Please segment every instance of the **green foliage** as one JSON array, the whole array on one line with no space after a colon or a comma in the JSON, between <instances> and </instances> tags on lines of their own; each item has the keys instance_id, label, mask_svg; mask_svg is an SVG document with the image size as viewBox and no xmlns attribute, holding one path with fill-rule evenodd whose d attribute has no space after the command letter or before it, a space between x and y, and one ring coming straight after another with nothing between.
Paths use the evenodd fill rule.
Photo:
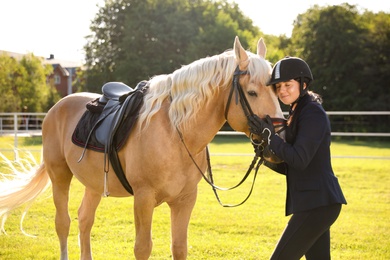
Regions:
<instances>
[{"instance_id":1,"label":"green foliage","mask_svg":"<svg viewBox=\"0 0 390 260\"><path fill-rule=\"evenodd\" d=\"M280 46L274 52L300 57L307 61L313 72L314 80L311 88L322 96L324 101L323 106L328 111L390 111L389 94L387 86L390 79L390 14L382 12L374 13L365 10L360 12L355 5L343 4L323 7L315 5L304 13L298 15L294 23L291 39L280 39L279 43L272 38L272 43ZM340 117L330 117L334 131L375 132L390 132L389 116L344 116ZM271 52L271 58L278 56Z\"/></svg>"},{"instance_id":2,"label":"green foliage","mask_svg":"<svg viewBox=\"0 0 390 260\"><path fill-rule=\"evenodd\" d=\"M390 15L382 12L377 14L367 11L360 13L356 6L346 4L323 7L315 6L297 17L294 26L290 47L291 55L299 56L306 60L311 67L315 80L313 89L324 97L324 108L331 111L346 110L360 111L373 110L390 110L388 91L385 87L389 79L390 66L388 60L390 56Z\"/></svg>"},{"instance_id":3,"label":"green foliage","mask_svg":"<svg viewBox=\"0 0 390 260\"><path fill-rule=\"evenodd\" d=\"M89 68L87 72L87 89L91 91L99 91L102 84L108 81L122 81L133 86L138 82L156 75L170 73L184 65L202 57L214 55L232 47L236 34L240 37L241 43L245 46L254 45L254 39L259 33L258 28L254 27L250 19L244 16L235 3L231 4L224 0L219 1L203 0L194 1L178 0L163 1L153 0L117 0L115 1L107 1L105 6L101 8L91 25L92 35L88 37L88 42L85 47L86 53L86 61Z\"/></svg>"},{"instance_id":4,"label":"green foliage","mask_svg":"<svg viewBox=\"0 0 390 260\"><path fill-rule=\"evenodd\" d=\"M20 111L20 99L16 91L17 85L20 84L20 68L17 61L13 59L8 56L4 54L0 56L0 111L5 112Z\"/></svg>"},{"instance_id":5,"label":"green foliage","mask_svg":"<svg viewBox=\"0 0 390 260\"><path fill-rule=\"evenodd\" d=\"M272 172L261 166L252 197L243 205L236 208L223 208L218 204L210 187L202 180L199 184L199 193L189 226L189 260L207 259L260 260L269 258L288 220L284 215L285 191L285 180L283 176ZM384 260L390 258L390 244L388 214L390 210L390 196L388 186L390 180L388 159L371 159L358 156L390 157L390 142L334 142L332 145L333 165L348 202L331 230L332 259L339 260L373 259ZM38 236L34 238L23 236L19 230L19 224L22 208L11 213L5 226L8 236L0 235L1 250L0 258L5 260L18 259L59 259L59 247L54 225L55 209L49 191L45 196L41 196L31 207L24 221L25 232ZM133 259L134 232L133 205L133 198L110 198L102 200L97 211L91 239L94 259ZM252 147L246 138L217 136L210 145L211 159L216 185L225 186L235 184L241 179L252 159L252 156L229 156L215 155L222 153L245 153L253 155ZM151 259L171 259L170 248L170 215L168 206L164 204L155 209L153 221L153 249ZM75 179L71 186L69 210L72 221L69 239L69 259L79 259L77 210L84 192L83 186ZM236 190L219 193L224 203L238 203L247 195L251 180ZM39 140L31 141L22 140L23 145L38 144ZM9 138L0 137L0 144L13 141Z\"/></svg>"},{"instance_id":6,"label":"green foliage","mask_svg":"<svg viewBox=\"0 0 390 260\"><path fill-rule=\"evenodd\" d=\"M86 73L87 81L87 90L99 92L102 84L108 81L122 81L131 85L155 75L170 73L181 66L203 57L214 55L232 47L233 37L238 35L243 45L252 52L256 51L257 39L264 37L268 48L267 59L273 63L287 55L301 57L310 64L315 78L313 89L324 97L324 108L329 111L340 110L390 110L389 95L386 87L390 79L390 64L387 59L390 55L390 14L382 12L374 13L360 9L356 6L347 4L320 7L315 5L304 13L298 15L295 21L291 38L284 36L264 35L240 10L237 4L222 0L218 1L204 0L189 1L181 0L160 1L156 0L110 0L102 7L91 25L92 33L85 48L87 56L86 60L89 68Z\"/></svg>"},{"instance_id":7,"label":"green foliage","mask_svg":"<svg viewBox=\"0 0 390 260\"><path fill-rule=\"evenodd\" d=\"M3 53L0 57L0 112L43 112L47 110L51 96L55 95L46 81L47 76L51 74L52 68L50 65L43 65L42 60L32 54L26 55L19 61Z\"/></svg>"},{"instance_id":8,"label":"green foliage","mask_svg":"<svg viewBox=\"0 0 390 260\"><path fill-rule=\"evenodd\" d=\"M240 9L236 3L225 0L169 0L165 1L153 0L113 0L105 2L90 25L91 31L85 46L87 68L86 72L78 71L78 77L82 79L74 83L79 91L100 92L102 85L109 81L121 81L133 86L140 81L156 75L170 73L182 66L200 58L217 54L232 47L234 37L238 35L244 47L255 53L258 38L263 37L267 45L267 58L272 64L287 55L300 57L306 60L311 66L315 80L312 89L323 96L325 109L329 111L347 110L364 111L390 111L388 84L390 80L390 14L386 12L374 13L346 3L341 5L323 6L314 5L304 13L298 15L295 20L291 38L286 36L264 35ZM58 93L47 85L45 76L51 68L42 66L38 58L30 55L19 61L4 55L0 57L0 112L18 112L24 109L29 112L47 111L59 98ZM381 127L377 131L389 131L388 124L374 118L367 124ZM364 126L358 131L368 131ZM345 121L354 121L347 117Z\"/></svg>"},{"instance_id":9,"label":"green foliage","mask_svg":"<svg viewBox=\"0 0 390 260\"><path fill-rule=\"evenodd\" d=\"M266 45L267 45L267 52L266 59L270 61L273 65L274 64L279 60L289 55L288 48L291 44L291 39L287 37L284 35L279 36L269 35L265 35L264 37Z\"/></svg>"},{"instance_id":10,"label":"green foliage","mask_svg":"<svg viewBox=\"0 0 390 260\"><path fill-rule=\"evenodd\" d=\"M327 109L332 110L338 110L339 104L350 104L352 110L356 110L354 101L358 92L356 88L364 87L356 84L351 76L360 64L359 59L363 53L361 48L362 42L363 29L358 22L359 15L355 7L348 5L342 6L333 6L322 9L316 7L306 12L296 24L293 32L292 45L301 46L297 51L297 56L304 57L311 66L315 81L316 90L326 100L332 99L331 103L326 102Z\"/></svg>"},{"instance_id":11,"label":"green foliage","mask_svg":"<svg viewBox=\"0 0 390 260\"><path fill-rule=\"evenodd\" d=\"M389 60L390 54L390 14L382 12L376 14L369 12L365 12L361 18L366 32L363 36L363 44L361 47L363 48L361 60L362 68L361 66L362 77L360 82L356 82L359 86L359 103L363 103L359 107L359 109L374 110L390 110L389 97L389 93L386 83L390 81L390 64Z\"/></svg>"},{"instance_id":12,"label":"green foliage","mask_svg":"<svg viewBox=\"0 0 390 260\"><path fill-rule=\"evenodd\" d=\"M21 60L20 64L25 71L24 75L22 75L26 78L22 82L25 83L18 88L18 93L21 98L21 104L23 108L27 112L41 112L45 111L47 98L48 99L50 87L46 83L47 76L51 73L52 69L52 65L43 65L41 59L36 57L33 54L24 56Z\"/></svg>"}]
</instances>

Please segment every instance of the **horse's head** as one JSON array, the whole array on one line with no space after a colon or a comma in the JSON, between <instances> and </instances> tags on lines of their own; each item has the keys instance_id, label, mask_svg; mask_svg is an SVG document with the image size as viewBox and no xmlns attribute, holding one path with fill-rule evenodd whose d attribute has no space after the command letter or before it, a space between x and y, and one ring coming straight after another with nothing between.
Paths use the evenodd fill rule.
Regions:
<instances>
[{"instance_id":1,"label":"horse's head","mask_svg":"<svg viewBox=\"0 0 390 260\"><path fill-rule=\"evenodd\" d=\"M201 150L212 140L216 133L227 120L231 127L237 131L243 132L249 137L248 115L256 115L263 118L267 115L273 118L284 118L276 96L271 87L266 86L271 76L272 69L270 63L265 60L266 48L262 39L259 40L257 54L245 51L236 36L234 50L195 61L178 69L171 74L153 77L149 82L149 88L144 98L144 103L140 111L138 123L145 130L152 121L153 116L164 106L164 101L168 107L168 117L173 131L178 130L185 135L189 143L190 133L202 131L202 135L193 135L193 140L198 143Z\"/></svg>"},{"instance_id":2,"label":"horse's head","mask_svg":"<svg viewBox=\"0 0 390 260\"><path fill-rule=\"evenodd\" d=\"M284 119L283 114L276 96L271 87L267 86L268 81L269 82L272 69L270 63L265 60L266 48L264 41L260 39L257 46L257 55L244 50L237 36L234 45L234 51L237 66L233 78L231 89L226 101L225 117L231 127L237 131L244 132L247 136L256 139L261 138L250 136L248 121L248 117L254 114L263 119L267 114L274 119L274 125L277 131L280 126L280 119ZM280 162L280 160L265 148L264 154L265 158L272 162ZM283 131L280 135L284 137Z\"/></svg>"}]
</instances>

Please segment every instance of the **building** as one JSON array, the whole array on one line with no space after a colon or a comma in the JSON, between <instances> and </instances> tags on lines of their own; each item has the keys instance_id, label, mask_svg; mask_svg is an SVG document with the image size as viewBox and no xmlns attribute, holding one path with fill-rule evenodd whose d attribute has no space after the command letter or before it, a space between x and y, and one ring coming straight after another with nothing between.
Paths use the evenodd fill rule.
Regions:
<instances>
[{"instance_id":1,"label":"building","mask_svg":"<svg viewBox=\"0 0 390 260\"><path fill-rule=\"evenodd\" d=\"M70 94L75 92L76 90L72 83L77 80L77 76L76 71L82 68L81 62L68 61L64 60L55 59L54 55L50 54L49 58L39 57L37 58L42 58L43 63L52 65L53 69L53 73L47 77L47 81L51 86L56 88L60 96L63 97ZM18 53L5 51L0 50L0 54L6 54L18 60L22 59L25 54Z\"/></svg>"},{"instance_id":2,"label":"building","mask_svg":"<svg viewBox=\"0 0 390 260\"><path fill-rule=\"evenodd\" d=\"M54 55L51 53L50 57L45 60L45 63L53 65L53 72L48 78L50 85L55 87L60 95L63 97L70 94L75 92L76 90L72 84L76 79L77 75L76 70L82 67L81 62L75 62L55 59Z\"/></svg>"}]
</instances>

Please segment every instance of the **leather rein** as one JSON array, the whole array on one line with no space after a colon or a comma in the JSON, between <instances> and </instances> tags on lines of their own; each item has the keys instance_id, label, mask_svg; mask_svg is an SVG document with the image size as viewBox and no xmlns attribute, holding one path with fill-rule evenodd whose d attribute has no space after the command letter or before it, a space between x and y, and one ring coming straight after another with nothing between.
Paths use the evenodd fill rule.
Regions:
<instances>
[{"instance_id":1,"label":"leather rein","mask_svg":"<svg viewBox=\"0 0 390 260\"><path fill-rule=\"evenodd\" d=\"M206 150L206 156L208 167L207 169L208 177L205 175L196 162L185 143L183 136L179 129L177 128L178 133L183 144L189 156L198 170L201 174L204 180L211 186L219 204L224 207L236 207L241 205L245 203L248 199L252 193L257 175L259 167L265 161L262 155L264 148L264 140L258 141L253 139L253 135L251 133L250 138L253 145L258 147L255 150L255 155L246 173L241 181L237 184L229 188L225 188L217 186L214 183L210 160L210 155L209 150L207 145ZM229 108L233 97L233 93L235 93L235 100L236 106L239 100L246 117L249 118L255 116L239 82L239 77L242 75L249 75L249 72L247 70L243 71L239 69L239 66L237 66L233 75L232 88L231 88L225 110L225 118L227 122ZM246 198L241 202L237 204L223 204L220 199L217 190L225 191L234 189L240 186L245 181L252 171L254 168L255 170L253 181L250 190ZM274 122L284 121L284 119L272 118ZM262 133L267 132L271 133L270 129L264 129Z\"/></svg>"}]
</instances>

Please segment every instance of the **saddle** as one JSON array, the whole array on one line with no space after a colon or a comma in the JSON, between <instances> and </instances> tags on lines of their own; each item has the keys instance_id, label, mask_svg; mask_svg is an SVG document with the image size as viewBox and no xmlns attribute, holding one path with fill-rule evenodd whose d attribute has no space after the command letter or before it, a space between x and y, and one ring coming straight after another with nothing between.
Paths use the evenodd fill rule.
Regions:
<instances>
[{"instance_id":1,"label":"saddle","mask_svg":"<svg viewBox=\"0 0 390 260\"><path fill-rule=\"evenodd\" d=\"M99 98L98 102L101 104L105 104L102 112L96 123L97 125L95 135L98 142L104 144L107 150L112 143L112 139L116 132L122 120L127 117L126 110L133 110L131 109L126 109L131 105L137 107L140 100L134 100L134 94L135 90L128 86L120 82L110 82L103 85L102 90L103 95ZM136 88L142 88L139 83Z\"/></svg>"},{"instance_id":2,"label":"saddle","mask_svg":"<svg viewBox=\"0 0 390 260\"><path fill-rule=\"evenodd\" d=\"M84 148L83 152L78 162L82 160L87 149L91 149L100 152L104 152L104 172L108 173L108 161L110 161L115 172L122 184L129 193L133 195L133 191L125 176L117 153L124 143L130 133L133 126L138 116L139 110L143 101L143 97L148 88L148 81L141 81L134 89L120 82L109 82L102 86L102 96L86 104L87 110L78 123L72 137L73 143Z\"/></svg>"}]
</instances>

